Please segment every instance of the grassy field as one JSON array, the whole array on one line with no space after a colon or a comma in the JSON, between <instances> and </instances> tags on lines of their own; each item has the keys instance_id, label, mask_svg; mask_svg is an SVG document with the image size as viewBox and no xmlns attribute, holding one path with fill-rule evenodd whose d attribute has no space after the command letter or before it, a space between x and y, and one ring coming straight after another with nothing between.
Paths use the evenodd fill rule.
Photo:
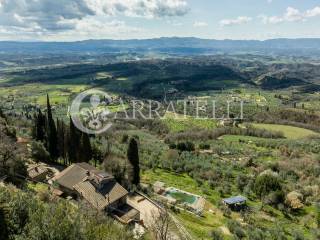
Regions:
<instances>
[{"instance_id":1,"label":"grassy field","mask_svg":"<svg viewBox=\"0 0 320 240\"><path fill-rule=\"evenodd\" d=\"M226 220L223 215L219 210L216 209L212 212L210 212L206 211L204 215L205 216L200 217L186 212L181 212L176 214L176 217L182 222L185 227L194 238L195 239L200 239L207 240L212 239L210 236L210 232L221 227L224 227ZM225 239L227 240L232 239L231 236L225 235Z\"/></svg>"},{"instance_id":2,"label":"grassy field","mask_svg":"<svg viewBox=\"0 0 320 240\"><path fill-rule=\"evenodd\" d=\"M266 129L272 131L278 131L283 132L284 136L289 139L299 139L314 135L318 135L319 134L315 132L307 129L290 126L285 125L269 124L253 124L253 126L257 128Z\"/></svg>"},{"instance_id":3,"label":"grassy field","mask_svg":"<svg viewBox=\"0 0 320 240\"><path fill-rule=\"evenodd\" d=\"M156 181L161 181L167 184L165 186L172 186L188 192L203 196L207 200L206 203L205 210L202 217L183 211L178 211L175 215L188 231L195 239L200 239L207 240L212 239L210 236L210 232L216 229L226 230L229 218L225 217L222 212L217 206L217 202L222 200L219 194L206 185L198 186L197 182L185 174L181 175L168 172L157 168L155 171L148 170L143 172L142 177L142 182L152 184ZM274 228L275 221L281 224L282 228L289 232L294 227L301 232L303 232L307 238L305 239L312 239L311 233L307 231L307 228L303 227L297 227L297 225L293 223L280 211L270 207L265 206L266 211L258 211L262 207L261 202L248 200L248 204L253 210L251 217L256 220L261 228L267 227ZM315 211L313 207L307 207L300 213L303 218L310 218L310 212ZM230 219L240 221L241 217L240 213L232 212ZM228 231L224 233L224 240L234 239ZM310 224L314 225L315 223L311 221ZM203 189L207 189L206 190L204 194ZM214 205L212 200L215 200Z\"/></svg>"},{"instance_id":4,"label":"grassy field","mask_svg":"<svg viewBox=\"0 0 320 240\"><path fill-rule=\"evenodd\" d=\"M164 123L166 124L170 131L171 132L180 132L188 130L197 128L198 129L212 129L216 128L216 121L212 119L197 119L191 116L184 116L179 114L175 114L170 112L167 112L163 119Z\"/></svg>"},{"instance_id":5,"label":"grassy field","mask_svg":"<svg viewBox=\"0 0 320 240\"><path fill-rule=\"evenodd\" d=\"M44 105L46 104L46 94L49 94L52 104L63 104L61 103L67 104L71 95L75 93L78 93L88 88L88 85L82 85L48 84L41 84L28 84L11 87L0 88L0 93L1 97L6 98L10 96L14 96L16 100L22 102L26 103L30 103Z\"/></svg>"},{"instance_id":6,"label":"grassy field","mask_svg":"<svg viewBox=\"0 0 320 240\"><path fill-rule=\"evenodd\" d=\"M182 175L175 174L158 169L154 171L149 170L144 172L142 176L142 180L143 182L152 184L156 181L162 181L168 186L174 187L191 193L203 196L210 201L206 203L206 209L204 212L204 216L200 217L190 213L182 211L178 213L176 213L176 217L180 220L189 232L197 239L210 239L209 234L213 229L218 228L224 225L226 220L221 211L214 206L210 202L214 200L216 201L220 201L220 197L216 191L210 190L209 186L205 186L199 187L196 181L190 177L184 174ZM207 189L206 194L202 191L203 187Z\"/></svg>"}]
</instances>

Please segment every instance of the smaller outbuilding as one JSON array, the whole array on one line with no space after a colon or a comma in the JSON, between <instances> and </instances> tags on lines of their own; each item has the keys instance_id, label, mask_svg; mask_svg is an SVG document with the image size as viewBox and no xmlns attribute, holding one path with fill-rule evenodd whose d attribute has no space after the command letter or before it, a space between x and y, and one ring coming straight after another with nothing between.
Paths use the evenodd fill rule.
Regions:
<instances>
[{"instance_id":1,"label":"smaller outbuilding","mask_svg":"<svg viewBox=\"0 0 320 240\"><path fill-rule=\"evenodd\" d=\"M36 166L29 167L27 170L28 174L28 178L32 181L37 182L41 182L45 181L48 173L49 173L48 169L43 166L39 165L34 165Z\"/></svg>"},{"instance_id":2,"label":"smaller outbuilding","mask_svg":"<svg viewBox=\"0 0 320 240\"><path fill-rule=\"evenodd\" d=\"M161 195L164 191L165 193L165 183L158 181L156 181L153 185L153 191L158 194Z\"/></svg>"},{"instance_id":3,"label":"smaller outbuilding","mask_svg":"<svg viewBox=\"0 0 320 240\"><path fill-rule=\"evenodd\" d=\"M232 197L224 199L223 198L223 203L229 207L233 210L240 210L244 208L246 206L247 198L246 198L242 196L234 196L236 197Z\"/></svg>"}]
</instances>

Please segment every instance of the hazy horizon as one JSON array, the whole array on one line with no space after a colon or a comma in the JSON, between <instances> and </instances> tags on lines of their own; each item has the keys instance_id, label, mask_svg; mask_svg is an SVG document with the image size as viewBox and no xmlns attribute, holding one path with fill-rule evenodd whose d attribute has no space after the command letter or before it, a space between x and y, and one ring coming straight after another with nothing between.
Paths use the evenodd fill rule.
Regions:
<instances>
[{"instance_id":1,"label":"hazy horizon","mask_svg":"<svg viewBox=\"0 0 320 240\"><path fill-rule=\"evenodd\" d=\"M236 4L231 0L220 1L200 0L114 0L110 1L96 0L62 0L53 2L46 0L0 0L0 41L62 41L69 42L93 39L112 39L117 40L140 39L149 39L163 37L195 37L203 39L211 39L222 40L226 39L239 40L262 40L282 38L320 38L320 6L318 1L314 0L301 1L297 0L239 0Z\"/></svg>"},{"instance_id":2,"label":"hazy horizon","mask_svg":"<svg viewBox=\"0 0 320 240\"><path fill-rule=\"evenodd\" d=\"M137 41L165 39L196 39L200 40L217 41L253 41L264 42L274 40L320 40L320 37L314 37L288 38L284 38L286 37L280 38L256 39L222 39L210 38L190 37L185 37L181 36L181 37L174 36L170 37L167 37L163 36L165 37L144 38L135 38L121 39L103 38L99 38L93 39L95 38L89 39L91 38L80 40L65 40L61 41L57 40L0 40L0 42L35 42L35 43L39 42L39 43L43 42L70 43L80 42L91 41Z\"/></svg>"}]
</instances>

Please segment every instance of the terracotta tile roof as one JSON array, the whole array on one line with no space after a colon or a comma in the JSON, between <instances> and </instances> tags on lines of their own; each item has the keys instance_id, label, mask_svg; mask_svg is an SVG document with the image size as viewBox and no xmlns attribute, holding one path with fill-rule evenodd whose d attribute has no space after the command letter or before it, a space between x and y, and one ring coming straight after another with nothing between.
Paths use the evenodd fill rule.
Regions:
<instances>
[{"instance_id":1,"label":"terracotta tile roof","mask_svg":"<svg viewBox=\"0 0 320 240\"><path fill-rule=\"evenodd\" d=\"M97 193L95 188L89 181L85 181L77 184L74 187L75 190L80 193L81 196L86 200L94 207L100 210L104 208L106 205L106 200L102 194Z\"/></svg>"},{"instance_id":2,"label":"terracotta tile roof","mask_svg":"<svg viewBox=\"0 0 320 240\"><path fill-rule=\"evenodd\" d=\"M92 205L99 210L103 209L109 205L120 199L128 194L127 190L125 189L119 184L114 180L113 176L105 172L96 169L92 166L86 163L78 163L70 166L63 171L51 180L58 182L58 184L71 190L75 190L86 200Z\"/></svg>"},{"instance_id":3,"label":"terracotta tile roof","mask_svg":"<svg viewBox=\"0 0 320 240\"><path fill-rule=\"evenodd\" d=\"M73 186L82 181L88 176L88 171L96 170L94 167L86 163L78 163L70 166L63 171L52 179L52 180L57 182L58 184L71 190L73 189Z\"/></svg>"},{"instance_id":4,"label":"terracotta tile roof","mask_svg":"<svg viewBox=\"0 0 320 240\"><path fill-rule=\"evenodd\" d=\"M31 167L27 169L28 175L29 177L33 179L34 178L44 173L48 172L47 168L46 168L42 166L35 166Z\"/></svg>"},{"instance_id":5,"label":"terracotta tile roof","mask_svg":"<svg viewBox=\"0 0 320 240\"><path fill-rule=\"evenodd\" d=\"M96 189L92 183L87 180L79 183L74 186L75 190L80 193L83 198L88 201L91 205L99 210L103 209L109 205L120 199L128 194L127 190L124 189L121 185L114 181L111 181L107 183L103 186L102 190L98 191Z\"/></svg>"}]
</instances>

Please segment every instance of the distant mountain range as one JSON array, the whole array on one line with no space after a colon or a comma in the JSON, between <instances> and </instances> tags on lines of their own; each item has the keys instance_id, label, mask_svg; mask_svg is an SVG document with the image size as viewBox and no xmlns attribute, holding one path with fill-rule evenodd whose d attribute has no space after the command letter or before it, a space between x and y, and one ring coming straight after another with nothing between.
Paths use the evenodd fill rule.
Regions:
<instances>
[{"instance_id":1,"label":"distant mountain range","mask_svg":"<svg viewBox=\"0 0 320 240\"><path fill-rule=\"evenodd\" d=\"M175 38L163 38L139 40L89 40L73 42L24 42L4 41L0 42L0 52L5 53L89 53L108 53L129 52L146 53L151 52L158 53L181 54L210 54L219 53L242 52L253 52L270 53L307 55L314 54L320 54L320 39L314 39L310 38L302 39L274 39L262 41L254 40L216 40L193 38Z\"/></svg>"}]
</instances>

